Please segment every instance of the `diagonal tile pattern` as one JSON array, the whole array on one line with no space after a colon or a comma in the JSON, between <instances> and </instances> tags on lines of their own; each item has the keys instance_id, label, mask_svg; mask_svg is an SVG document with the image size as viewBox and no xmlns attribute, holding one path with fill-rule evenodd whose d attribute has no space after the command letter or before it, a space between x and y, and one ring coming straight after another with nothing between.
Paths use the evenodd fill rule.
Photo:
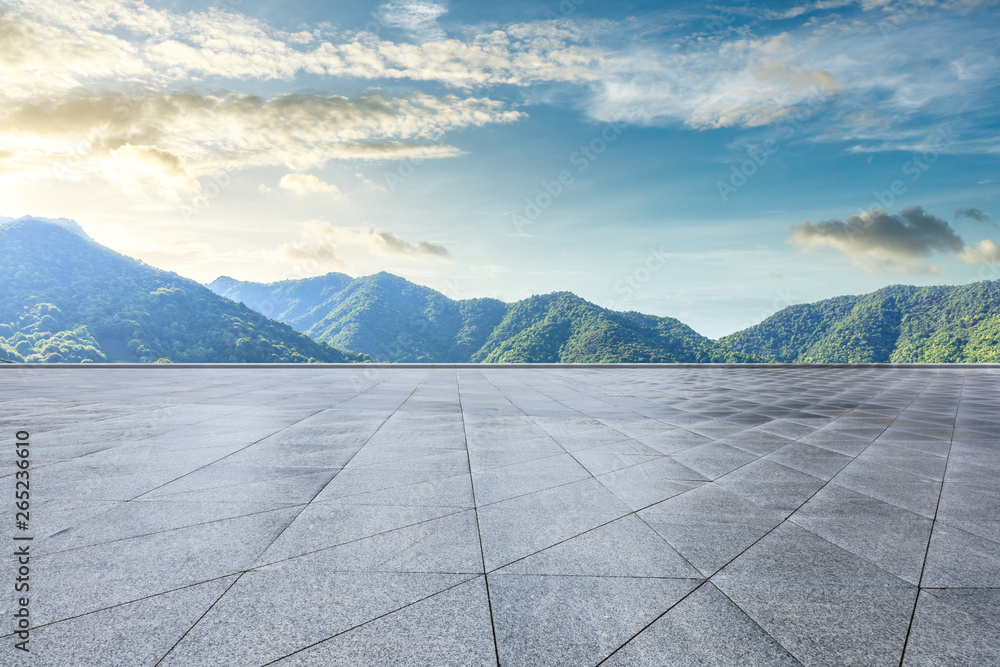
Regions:
<instances>
[{"instance_id":1,"label":"diagonal tile pattern","mask_svg":"<svg viewBox=\"0 0 1000 667\"><path fill-rule=\"evenodd\" d=\"M31 432L32 631L30 665L734 665L959 665L1000 663L1000 374L994 367L364 367L277 368L0 368L0 422L8 440L20 429ZM0 453L0 498L14 497L14 448ZM9 620L15 600L7 594L0 610ZM13 649L8 623L0 653ZM12 545L13 527L6 521L2 536Z\"/></svg>"}]
</instances>

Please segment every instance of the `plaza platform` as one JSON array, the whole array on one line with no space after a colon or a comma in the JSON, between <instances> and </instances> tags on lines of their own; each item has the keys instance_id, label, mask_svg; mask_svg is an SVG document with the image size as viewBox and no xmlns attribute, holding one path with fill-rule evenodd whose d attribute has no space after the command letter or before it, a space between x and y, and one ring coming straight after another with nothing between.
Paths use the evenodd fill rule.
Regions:
<instances>
[{"instance_id":1,"label":"plaza platform","mask_svg":"<svg viewBox=\"0 0 1000 667\"><path fill-rule=\"evenodd\" d=\"M0 665L282 665L1000 665L1000 370L993 367L405 367L165 368L0 368L0 513L6 557L0 558ZM30 543L30 654L15 649L15 545ZM14 528L15 440L18 431L30 433L30 524L24 531Z\"/></svg>"}]
</instances>

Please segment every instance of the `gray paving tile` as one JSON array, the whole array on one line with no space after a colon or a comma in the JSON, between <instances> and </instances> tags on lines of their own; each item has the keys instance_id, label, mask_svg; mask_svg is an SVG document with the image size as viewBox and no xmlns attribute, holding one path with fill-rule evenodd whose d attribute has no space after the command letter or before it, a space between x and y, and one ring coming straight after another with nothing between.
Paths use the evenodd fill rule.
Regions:
<instances>
[{"instance_id":1,"label":"gray paving tile","mask_svg":"<svg viewBox=\"0 0 1000 667\"><path fill-rule=\"evenodd\" d=\"M476 517L474 511L463 511L351 540L332 546L304 552L301 557L291 557L299 567L344 572L394 572L460 574L480 574L484 571ZM268 551L257 561L257 566L273 563L281 553Z\"/></svg>"},{"instance_id":2,"label":"gray paving tile","mask_svg":"<svg viewBox=\"0 0 1000 667\"><path fill-rule=\"evenodd\" d=\"M257 481L236 481L223 475L210 479L200 476L189 482L188 477L195 477L196 473L184 476L136 497L145 500L217 502L228 503L268 500L272 502L307 503L329 484L339 471L335 469L306 470L284 469L292 472Z\"/></svg>"},{"instance_id":3,"label":"gray paving tile","mask_svg":"<svg viewBox=\"0 0 1000 667\"><path fill-rule=\"evenodd\" d=\"M180 636L199 619L237 578L232 576L173 591L33 629L30 638L30 664L34 667L64 667L68 665L106 665L110 667L129 667L133 665L153 665L166 654Z\"/></svg>"},{"instance_id":4,"label":"gray paving tile","mask_svg":"<svg viewBox=\"0 0 1000 667\"><path fill-rule=\"evenodd\" d=\"M337 497L330 501L318 501L321 502L338 502L346 504L362 504L470 508L474 506L471 480L467 473L457 475L432 479L371 491Z\"/></svg>"},{"instance_id":5,"label":"gray paving tile","mask_svg":"<svg viewBox=\"0 0 1000 667\"><path fill-rule=\"evenodd\" d=\"M797 665L801 664L709 582L693 592L618 651L604 664L610 667L659 667L667 665L680 667L746 665ZM725 632L717 632L715 628L725 628Z\"/></svg>"},{"instance_id":6,"label":"gray paving tile","mask_svg":"<svg viewBox=\"0 0 1000 667\"><path fill-rule=\"evenodd\" d=\"M572 456L588 470L590 474L595 476L654 460L662 458L663 454L632 439L572 452Z\"/></svg>"},{"instance_id":7,"label":"gray paving tile","mask_svg":"<svg viewBox=\"0 0 1000 667\"><path fill-rule=\"evenodd\" d=\"M44 574L31 589L36 593L34 620L38 625L136 600L151 595L239 572L247 568L258 554L277 536L298 510L293 508L279 510L164 532L117 542L111 547L99 545L39 557L34 561ZM95 564L99 564L99 576L95 576Z\"/></svg>"},{"instance_id":8,"label":"gray paving tile","mask_svg":"<svg viewBox=\"0 0 1000 667\"><path fill-rule=\"evenodd\" d=\"M260 557L259 563L274 562L319 550L459 512L457 508L445 507L348 504L336 501L311 504L297 512L293 520Z\"/></svg>"},{"instance_id":9,"label":"gray paving tile","mask_svg":"<svg viewBox=\"0 0 1000 667\"><path fill-rule=\"evenodd\" d=\"M487 572L631 513L630 509L596 481L589 479L582 481L493 504L479 509L478 513L481 538Z\"/></svg>"},{"instance_id":10,"label":"gray paving tile","mask_svg":"<svg viewBox=\"0 0 1000 667\"><path fill-rule=\"evenodd\" d=\"M767 459L824 480L829 480L847 465L851 461L851 457L819 447L796 441L767 455Z\"/></svg>"},{"instance_id":11,"label":"gray paving tile","mask_svg":"<svg viewBox=\"0 0 1000 667\"><path fill-rule=\"evenodd\" d=\"M497 661L484 579L479 577L424 599L274 663L280 667L321 665L353 667L366 664L412 666L466 667L496 665Z\"/></svg>"},{"instance_id":12,"label":"gray paving tile","mask_svg":"<svg viewBox=\"0 0 1000 667\"><path fill-rule=\"evenodd\" d=\"M769 453L789 444L793 440L762 431L749 430L720 439L717 442L732 446L758 456Z\"/></svg>"},{"instance_id":13,"label":"gray paving tile","mask_svg":"<svg viewBox=\"0 0 1000 667\"><path fill-rule=\"evenodd\" d=\"M489 581L498 649L501 665L596 665L699 584L697 580L605 577L516 575L490 574Z\"/></svg>"},{"instance_id":14,"label":"gray paving tile","mask_svg":"<svg viewBox=\"0 0 1000 667\"><path fill-rule=\"evenodd\" d=\"M150 501L140 501L117 503L101 512L88 512L55 534L33 544L39 555L99 544L186 527L266 512L292 506L287 503L255 502Z\"/></svg>"},{"instance_id":15,"label":"gray paving tile","mask_svg":"<svg viewBox=\"0 0 1000 667\"><path fill-rule=\"evenodd\" d=\"M927 587L991 587L1000 588L1000 543L992 541L939 522L935 524L928 552L922 586Z\"/></svg>"},{"instance_id":16,"label":"gray paving tile","mask_svg":"<svg viewBox=\"0 0 1000 667\"><path fill-rule=\"evenodd\" d=\"M550 437L532 438L520 441L500 444L495 443L487 445L475 443L470 435L468 451L472 472L478 472L490 469L534 460L565 453L566 450Z\"/></svg>"},{"instance_id":17,"label":"gray paving tile","mask_svg":"<svg viewBox=\"0 0 1000 667\"><path fill-rule=\"evenodd\" d=\"M849 464L833 479L832 483L878 499L929 518L933 518L940 492L940 479L935 480L924 476L896 469L867 461L856 460Z\"/></svg>"},{"instance_id":18,"label":"gray paving tile","mask_svg":"<svg viewBox=\"0 0 1000 667\"><path fill-rule=\"evenodd\" d=\"M706 477L668 458L661 458L603 474L598 477L601 483L632 509L637 510L662 501L697 486L702 482L707 481Z\"/></svg>"},{"instance_id":19,"label":"gray paving tile","mask_svg":"<svg viewBox=\"0 0 1000 667\"><path fill-rule=\"evenodd\" d=\"M591 474L569 454L562 454L473 473L472 477L476 503L480 507L515 497L590 478Z\"/></svg>"},{"instance_id":20,"label":"gray paving tile","mask_svg":"<svg viewBox=\"0 0 1000 667\"><path fill-rule=\"evenodd\" d=\"M820 491L794 514L792 521L825 539L863 558L914 585L919 583L931 530L931 520L837 485L830 485Z\"/></svg>"},{"instance_id":21,"label":"gray paving tile","mask_svg":"<svg viewBox=\"0 0 1000 667\"><path fill-rule=\"evenodd\" d=\"M716 484L754 502L758 506L787 514L799 507L824 484L823 480L769 460L765 458L761 458L716 480Z\"/></svg>"},{"instance_id":22,"label":"gray paving tile","mask_svg":"<svg viewBox=\"0 0 1000 667\"><path fill-rule=\"evenodd\" d=\"M677 496L640 512L642 519L700 571L706 576L712 574L780 523L785 518L782 514L763 508L748 500L717 485L705 485L682 495Z\"/></svg>"},{"instance_id":23,"label":"gray paving tile","mask_svg":"<svg viewBox=\"0 0 1000 667\"><path fill-rule=\"evenodd\" d=\"M713 582L771 636L803 664L898 664L905 639L917 589L866 561L794 526L784 524L737 559L714 578Z\"/></svg>"},{"instance_id":24,"label":"gray paving tile","mask_svg":"<svg viewBox=\"0 0 1000 667\"><path fill-rule=\"evenodd\" d=\"M726 583L733 581L768 582L808 582L828 584L860 585L882 587L913 587L912 585L870 562L796 525L787 522L782 524L754 545L715 576L713 580L722 587Z\"/></svg>"},{"instance_id":25,"label":"gray paving tile","mask_svg":"<svg viewBox=\"0 0 1000 667\"><path fill-rule=\"evenodd\" d=\"M494 611L502 664L594 664L613 652L612 664L782 664L792 658L804 664L898 664L914 604L930 520L937 514L906 657L907 664L993 664L996 654L1000 448L1000 372L986 368L598 368L512 369L485 366L473 369L330 368L262 369L20 369L13 384L0 366L0 425L31 430L35 446L32 473L32 588L38 664L151 664L180 640L164 664L371 664L495 664L490 608ZM0 451L0 498L14 494L11 451ZM10 598L0 602L0 614L12 614Z\"/></svg>"},{"instance_id":26,"label":"gray paving tile","mask_svg":"<svg viewBox=\"0 0 1000 667\"><path fill-rule=\"evenodd\" d=\"M804 665L898 665L916 595L916 588L880 587L840 584L819 584L807 582L727 582L718 584L719 588L770 636Z\"/></svg>"},{"instance_id":27,"label":"gray paving tile","mask_svg":"<svg viewBox=\"0 0 1000 667\"><path fill-rule=\"evenodd\" d=\"M978 536L994 541L1000 542L1000 479L989 482L969 483L951 483L946 481L943 488L937 516L938 520Z\"/></svg>"},{"instance_id":28,"label":"gray paving tile","mask_svg":"<svg viewBox=\"0 0 1000 667\"><path fill-rule=\"evenodd\" d=\"M468 575L332 572L304 567L294 561L286 564L246 573L188 633L160 664L165 665L262 665L348 630L469 579Z\"/></svg>"},{"instance_id":29,"label":"gray paving tile","mask_svg":"<svg viewBox=\"0 0 1000 667\"><path fill-rule=\"evenodd\" d=\"M735 447L720 443L715 442L697 446L676 453L671 456L672 459L701 474L710 479L715 479L729 473L742 466L755 460L758 456Z\"/></svg>"},{"instance_id":30,"label":"gray paving tile","mask_svg":"<svg viewBox=\"0 0 1000 667\"><path fill-rule=\"evenodd\" d=\"M903 665L917 667L925 667L981 665L1000 664L1000 590L949 589L945 590L922 590L919 597Z\"/></svg>"},{"instance_id":31,"label":"gray paving tile","mask_svg":"<svg viewBox=\"0 0 1000 667\"><path fill-rule=\"evenodd\" d=\"M696 578L703 577L657 534L635 515L628 515L622 518L555 545L497 571L498 574L535 574L643 577Z\"/></svg>"}]
</instances>

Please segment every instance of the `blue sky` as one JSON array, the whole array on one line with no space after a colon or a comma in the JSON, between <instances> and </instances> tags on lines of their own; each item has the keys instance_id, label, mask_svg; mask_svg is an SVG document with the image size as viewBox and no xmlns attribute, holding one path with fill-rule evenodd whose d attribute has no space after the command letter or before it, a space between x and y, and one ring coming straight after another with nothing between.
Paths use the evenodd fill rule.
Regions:
<instances>
[{"instance_id":1,"label":"blue sky","mask_svg":"<svg viewBox=\"0 0 1000 667\"><path fill-rule=\"evenodd\" d=\"M949 285L999 277L1000 242L999 34L996 3L971 0L825 0L786 3L498 2L415 1L318 3L301 0L189 2L0 0L0 215L70 217L109 247L206 283L220 274L265 281L342 271L358 276L386 270L460 298L488 295L510 300L566 289L602 305L676 317L708 336L718 336L747 326L788 305L900 283Z\"/></svg>"}]
</instances>

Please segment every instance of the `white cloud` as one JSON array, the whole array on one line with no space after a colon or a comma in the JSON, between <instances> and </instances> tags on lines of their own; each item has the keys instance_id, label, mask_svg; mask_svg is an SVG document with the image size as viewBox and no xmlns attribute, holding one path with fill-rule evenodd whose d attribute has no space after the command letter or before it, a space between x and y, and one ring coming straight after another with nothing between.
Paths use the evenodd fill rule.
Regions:
<instances>
[{"instance_id":1,"label":"white cloud","mask_svg":"<svg viewBox=\"0 0 1000 667\"><path fill-rule=\"evenodd\" d=\"M279 187L292 192L300 196L313 193L319 193L328 195L335 199L341 198L342 194L337 186L323 181L314 175L310 174L287 174L279 180Z\"/></svg>"},{"instance_id":2,"label":"white cloud","mask_svg":"<svg viewBox=\"0 0 1000 667\"><path fill-rule=\"evenodd\" d=\"M12 0L12 11L0 16L0 30L6 37L0 45L0 80L7 95L32 97L94 84L131 82L162 87L212 77L231 79L289 80L300 74L339 76L366 79L403 79L437 81L463 88L500 83L524 85L539 81L578 81L595 79L593 64L606 54L601 50L578 42L586 31L562 27L572 22L542 22L541 27L517 26L476 35L467 40L447 39L433 21L445 10L434 2L393 2L385 6L383 21L421 34L424 43L391 42L368 33L326 34L324 40L303 32L284 33L257 19L216 9L179 14L126 0ZM129 39L117 36L113 31L124 27L133 33Z\"/></svg>"},{"instance_id":3,"label":"white cloud","mask_svg":"<svg viewBox=\"0 0 1000 667\"><path fill-rule=\"evenodd\" d=\"M639 46L610 65L615 69L594 86L595 93L588 111L598 120L651 124L680 122L697 129L728 127L754 127L779 121L798 105L815 104L842 91L843 85L827 70L803 64L804 46L787 33L766 39L743 39L725 42L721 41L694 51L672 51L661 47Z\"/></svg>"},{"instance_id":4,"label":"white cloud","mask_svg":"<svg viewBox=\"0 0 1000 667\"><path fill-rule=\"evenodd\" d=\"M516 121L522 113L505 109L502 103L485 98L415 94L393 97L374 91L351 98L305 94L281 95L268 99L228 92L206 95L192 93L94 94L82 92L42 104L0 99L0 143L9 155L0 159L0 178L5 177L3 163L17 164L6 176L20 181L53 176L66 178L103 177L125 184L133 184L137 172L154 178L168 190L196 190L195 178L263 166L283 166L295 173L321 167L331 160L423 158L442 158L460 155L461 151L441 141L448 132L466 127Z\"/></svg>"},{"instance_id":5,"label":"white cloud","mask_svg":"<svg viewBox=\"0 0 1000 667\"><path fill-rule=\"evenodd\" d=\"M354 175L365 185L369 188L375 191L380 192L386 192L388 191L387 187L381 184L375 182L368 178L362 173L359 172Z\"/></svg>"},{"instance_id":6,"label":"white cloud","mask_svg":"<svg viewBox=\"0 0 1000 667\"><path fill-rule=\"evenodd\" d=\"M835 16L772 36L754 37L751 32L691 36L672 42L639 38L620 43L630 25L568 18L465 31L462 39L448 38L436 27L446 5L430 0L394 0L381 7L385 23L423 34L419 43L393 42L368 33L336 33L327 27L288 33L254 18L215 9L183 13L151 7L138 0L8 0L0 20L0 177L10 183L54 176L103 176L128 184L132 179L126 168L115 168L114 152L129 144L117 163L139 162L150 180L169 192L194 189L192 180L220 172L279 165L295 173L320 168L330 160L455 156L462 152L445 142L446 134L462 128L515 121L525 116L505 103L467 92L483 86L558 83L585 86L591 94L581 102L595 120L651 124L682 124L695 129L762 126L779 122L801 108L843 110L814 140L857 141L855 149L867 152L917 147L928 134L926 121L907 124L906 120L990 108L996 42L988 28L914 22L884 38L875 25L840 22ZM465 93L458 95L364 93L353 98L302 93L264 98L227 91L178 93L170 88L218 78L237 89L241 80L293 80L303 74L376 80L437 81ZM962 132L962 137L940 151L1000 152L995 136ZM939 54L959 45L960 58L942 59ZM867 109L872 122L858 122L857 108ZM832 7L834 0L820 0L813 8Z\"/></svg>"},{"instance_id":7,"label":"white cloud","mask_svg":"<svg viewBox=\"0 0 1000 667\"><path fill-rule=\"evenodd\" d=\"M311 221L305 225L306 236L331 242L338 246L347 246L359 248L372 255L385 256L393 256L402 255L426 259L447 259L450 253L444 246L425 241L410 242L391 232L378 231L372 228L366 228L360 231L342 227L336 227L325 221Z\"/></svg>"},{"instance_id":8,"label":"white cloud","mask_svg":"<svg viewBox=\"0 0 1000 667\"><path fill-rule=\"evenodd\" d=\"M442 40L445 36L445 32L438 24L438 19L447 13L448 9L444 3L425 0L393 0L378 8L373 14L380 23L388 27L400 28L422 41Z\"/></svg>"},{"instance_id":9,"label":"white cloud","mask_svg":"<svg viewBox=\"0 0 1000 667\"><path fill-rule=\"evenodd\" d=\"M328 242L310 243L305 242L301 243L286 243L278 246L278 254L281 258L309 264L315 264L347 273L354 273L353 268L338 256L335 246Z\"/></svg>"},{"instance_id":10,"label":"white cloud","mask_svg":"<svg viewBox=\"0 0 1000 667\"><path fill-rule=\"evenodd\" d=\"M110 151L110 168L114 179L126 184L138 185L147 180L152 180L163 190L169 193L187 192L196 193L201 190L199 182L187 172L181 160L176 155L155 146L145 145L134 145L128 143Z\"/></svg>"},{"instance_id":11,"label":"white cloud","mask_svg":"<svg viewBox=\"0 0 1000 667\"><path fill-rule=\"evenodd\" d=\"M960 260L968 264L985 263L1000 263L1000 248L992 241L987 239L979 242L975 248L969 247L965 247L958 256Z\"/></svg>"}]
</instances>

